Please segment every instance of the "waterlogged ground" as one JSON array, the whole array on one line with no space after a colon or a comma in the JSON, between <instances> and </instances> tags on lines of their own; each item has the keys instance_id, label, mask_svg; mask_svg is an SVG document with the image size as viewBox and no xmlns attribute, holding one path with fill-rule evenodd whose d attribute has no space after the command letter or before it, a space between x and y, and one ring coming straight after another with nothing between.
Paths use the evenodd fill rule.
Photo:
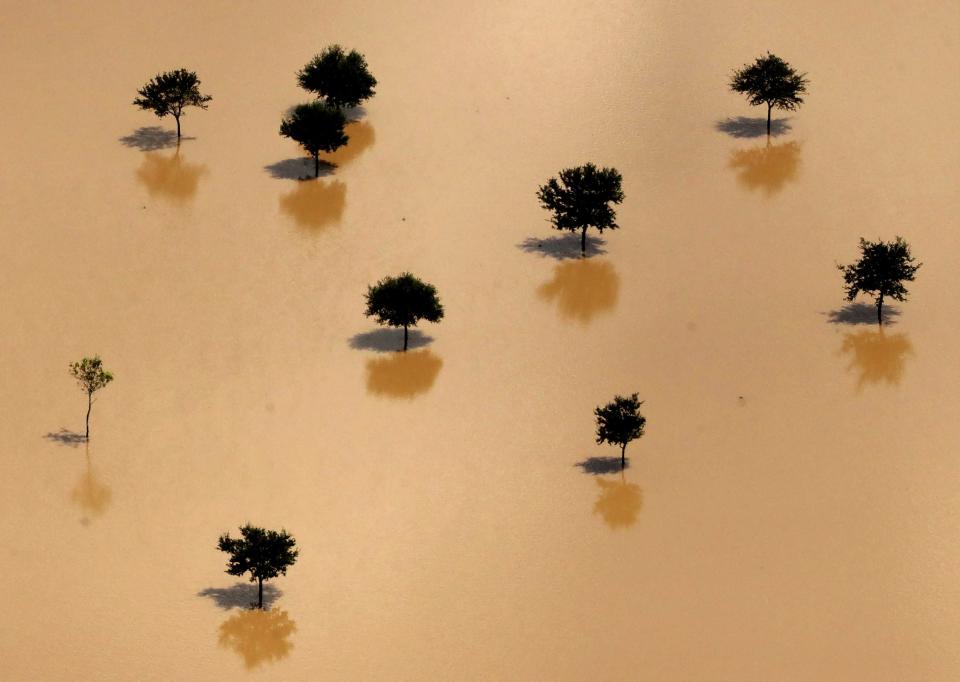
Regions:
<instances>
[{"instance_id":1,"label":"waterlogged ground","mask_svg":"<svg viewBox=\"0 0 960 682\"><path fill-rule=\"evenodd\" d=\"M945 681L960 678L960 476L958 254L960 8L948 2L399 2L352 3L8 3L0 29L3 149L0 171L0 375L0 568L5 588L0 644L1 677L12 680L355 679ZM363 51L381 84L320 179L306 183L296 147L276 134L282 112L302 100L293 72L334 40ZM536 187L561 168L590 160L622 170L626 195L618 230L592 242L590 260L576 260L576 243L555 238L535 200ZM888 238L905 236L923 264L907 303L891 306L889 326L879 331L867 310L845 308L836 263L854 259L858 237ZM247 521L292 531L302 549L298 563L267 590L268 612L246 610L255 588L226 575L216 536ZM406 356L395 353L400 335L378 331L362 313L366 284L406 268L438 286L448 318L416 335ZM778 121L769 143L752 118L763 114L724 89L729 71L769 49L810 74L809 103ZM174 124L131 107L136 88L159 70L195 68L213 100L208 111L189 111L179 149L169 136ZM622 473L600 459L618 451L594 445L592 409L615 394L638 391L649 428ZM98 352L117 377L94 404L92 441L79 441L86 401L67 374L68 362Z\"/></svg>"}]
</instances>

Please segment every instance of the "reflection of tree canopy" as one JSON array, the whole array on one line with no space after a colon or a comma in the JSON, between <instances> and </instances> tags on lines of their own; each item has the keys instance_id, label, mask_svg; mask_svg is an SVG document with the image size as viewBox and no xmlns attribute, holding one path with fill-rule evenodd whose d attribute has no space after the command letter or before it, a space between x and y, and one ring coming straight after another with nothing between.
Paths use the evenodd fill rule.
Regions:
<instances>
[{"instance_id":1,"label":"reflection of tree canopy","mask_svg":"<svg viewBox=\"0 0 960 682\"><path fill-rule=\"evenodd\" d=\"M368 121L352 121L345 126L344 131L349 138L348 143L332 153L324 154L324 160L341 167L353 161L375 142L375 135L373 126Z\"/></svg>"},{"instance_id":2,"label":"reflection of tree canopy","mask_svg":"<svg viewBox=\"0 0 960 682\"><path fill-rule=\"evenodd\" d=\"M600 514L609 528L626 528L636 523L642 504L642 493L639 485L628 483L623 478L619 481L596 478L596 482L601 489L601 493L594 505L594 513Z\"/></svg>"},{"instance_id":3,"label":"reflection of tree canopy","mask_svg":"<svg viewBox=\"0 0 960 682\"><path fill-rule=\"evenodd\" d=\"M887 335L882 331L863 331L844 335L841 352L852 355L848 369L855 370L859 373L856 389L861 389L868 383L885 383L895 385L900 383L903 376L906 356L913 354L912 344L904 333L900 333Z\"/></svg>"},{"instance_id":4,"label":"reflection of tree canopy","mask_svg":"<svg viewBox=\"0 0 960 682\"><path fill-rule=\"evenodd\" d=\"M298 181L296 189L280 198L280 207L283 212L291 216L300 225L308 228L319 229L340 222L345 206L346 185L339 181L325 182L321 180Z\"/></svg>"},{"instance_id":5,"label":"reflection of tree canopy","mask_svg":"<svg viewBox=\"0 0 960 682\"><path fill-rule=\"evenodd\" d=\"M112 496L110 488L105 484L98 480L93 470L88 448L86 467L78 483L71 493L72 499L81 509L92 517L97 517L103 514L109 506Z\"/></svg>"},{"instance_id":6,"label":"reflection of tree canopy","mask_svg":"<svg viewBox=\"0 0 960 682\"><path fill-rule=\"evenodd\" d=\"M769 142L764 146L734 151L730 156L729 166L737 172L737 180L748 189L761 189L768 197L783 189L786 183L796 178L800 159L800 146L796 141L772 146Z\"/></svg>"},{"instance_id":7,"label":"reflection of tree canopy","mask_svg":"<svg viewBox=\"0 0 960 682\"><path fill-rule=\"evenodd\" d=\"M593 258L563 261L555 266L552 280L541 285L536 291L542 300L551 301L555 300L561 316L586 324L599 313L611 310L616 304L619 292L619 278L610 261Z\"/></svg>"},{"instance_id":8,"label":"reflection of tree canopy","mask_svg":"<svg viewBox=\"0 0 960 682\"><path fill-rule=\"evenodd\" d=\"M145 152L143 163L135 173L140 182L145 185L150 195L179 202L187 201L196 194L199 178L207 171L204 165L188 163L182 159L178 148L173 154L169 155L157 151Z\"/></svg>"},{"instance_id":9,"label":"reflection of tree canopy","mask_svg":"<svg viewBox=\"0 0 960 682\"><path fill-rule=\"evenodd\" d=\"M388 357L371 359L367 364L367 389L369 393L398 398L411 398L419 394L427 392L433 385L444 362L427 348L422 350L391 353Z\"/></svg>"},{"instance_id":10,"label":"reflection of tree canopy","mask_svg":"<svg viewBox=\"0 0 960 682\"><path fill-rule=\"evenodd\" d=\"M220 627L219 644L224 647L231 648L242 657L247 668L252 669L266 662L273 663L287 656L293 646L287 639L296 629L295 622L289 619L286 611L253 609L241 611L228 619Z\"/></svg>"}]
</instances>

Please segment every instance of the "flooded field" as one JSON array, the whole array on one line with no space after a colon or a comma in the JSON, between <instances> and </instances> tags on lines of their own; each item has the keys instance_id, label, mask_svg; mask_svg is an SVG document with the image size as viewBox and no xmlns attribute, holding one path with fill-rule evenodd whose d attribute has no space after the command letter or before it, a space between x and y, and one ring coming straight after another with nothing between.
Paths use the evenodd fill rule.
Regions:
<instances>
[{"instance_id":1,"label":"flooded field","mask_svg":"<svg viewBox=\"0 0 960 682\"><path fill-rule=\"evenodd\" d=\"M6 3L0 36L4 152L0 172L0 319L2 327L0 414L0 568L6 583L0 678L12 680L651 680L943 682L960 678L960 379L958 310L960 6L953 2L511 2L231 3L211 0L171 7L160 2ZM283 112L306 98L293 74L333 41L363 52L380 84L322 178L299 182L310 166L278 131ZM617 167L624 177L618 229L591 241L589 259L548 225L536 188L562 168L588 162ZM844 301L838 264L855 260L859 237L891 239L899 233L924 265L884 330ZM226 574L216 537L246 522L291 531L302 552L287 576L268 583L266 612L246 610L256 587ZM363 313L366 285L406 269L437 285L447 318L412 335L410 352L397 354L403 332L379 330ZM726 89L730 72L770 49L810 76L807 104L777 119L770 141L753 119L766 115ZM209 110L188 110L178 148L174 123L130 106L137 88L157 72L182 66L198 71ZM636 390L648 422L622 473L591 461L620 451L594 443L594 406ZM80 439L87 400L68 374L67 363L96 352L116 377L94 403L90 444Z\"/></svg>"}]
</instances>

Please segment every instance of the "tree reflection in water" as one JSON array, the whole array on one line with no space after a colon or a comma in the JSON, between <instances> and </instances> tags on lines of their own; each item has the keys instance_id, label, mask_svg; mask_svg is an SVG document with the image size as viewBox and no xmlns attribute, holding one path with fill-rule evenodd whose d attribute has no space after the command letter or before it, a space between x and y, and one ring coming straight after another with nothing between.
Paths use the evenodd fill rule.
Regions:
<instances>
[{"instance_id":1,"label":"tree reflection in water","mask_svg":"<svg viewBox=\"0 0 960 682\"><path fill-rule=\"evenodd\" d=\"M71 498L81 509L86 515L80 520L83 525L89 524L91 519L101 516L109 506L112 498L112 493L109 487L97 478L92 465L88 443L86 447L86 466L83 474L71 494Z\"/></svg>"},{"instance_id":2,"label":"tree reflection in water","mask_svg":"<svg viewBox=\"0 0 960 682\"><path fill-rule=\"evenodd\" d=\"M882 330L845 334L840 352L852 356L848 369L858 372L857 391L861 391L866 384L884 383L897 386L902 380L907 356L913 355L912 345L905 333L887 334Z\"/></svg>"},{"instance_id":3,"label":"tree reflection in water","mask_svg":"<svg viewBox=\"0 0 960 682\"><path fill-rule=\"evenodd\" d=\"M326 227L340 222L345 207L346 185L339 181L314 180L298 181L296 189L280 197L280 209L303 227L315 230L320 230Z\"/></svg>"},{"instance_id":4,"label":"tree reflection in water","mask_svg":"<svg viewBox=\"0 0 960 682\"><path fill-rule=\"evenodd\" d=\"M417 351L395 352L386 357L370 359L367 363L367 389L369 393L395 398L411 398L430 390L436 379L444 362L427 348Z\"/></svg>"},{"instance_id":5,"label":"tree reflection in water","mask_svg":"<svg viewBox=\"0 0 960 682\"><path fill-rule=\"evenodd\" d=\"M158 151L151 151L144 153L144 161L136 172L136 177L144 185L151 196L178 202L184 202L193 198L196 193L200 177L206 173L206 166L190 163L182 160L179 146L171 155Z\"/></svg>"},{"instance_id":6,"label":"tree reflection in water","mask_svg":"<svg viewBox=\"0 0 960 682\"><path fill-rule=\"evenodd\" d=\"M375 134L373 126L365 120L348 122L343 130L349 139L347 144L334 152L323 155L323 159L340 167L347 165L361 155L367 149L372 146L375 140Z\"/></svg>"},{"instance_id":7,"label":"tree reflection in water","mask_svg":"<svg viewBox=\"0 0 960 682\"><path fill-rule=\"evenodd\" d=\"M288 655L293 646L288 640L289 636L296 631L296 623L289 619L286 611L253 609L240 611L221 624L219 631L219 646L232 649L243 658L245 666L249 669L253 669L265 663L275 663Z\"/></svg>"},{"instance_id":8,"label":"tree reflection in water","mask_svg":"<svg viewBox=\"0 0 960 682\"><path fill-rule=\"evenodd\" d=\"M601 515L605 523L612 529L625 528L635 524L642 506L642 491L638 485L626 482L625 476L622 471L620 480L612 479L596 478L597 483L601 490L600 494L594 505L594 513Z\"/></svg>"},{"instance_id":9,"label":"tree reflection in water","mask_svg":"<svg viewBox=\"0 0 960 682\"><path fill-rule=\"evenodd\" d=\"M619 293L619 277L609 260L593 258L582 258L577 260L569 260L561 262L555 266L552 280L541 285L537 290L538 296L543 300L556 303L559 312L562 317L586 324L602 312L608 312L615 307Z\"/></svg>"},{"instance_id":10,"label":"tree reflection in water","mask_svg":"<svg viewBox=\"0 0 960 682\"><path fill-rule=\"evenodd\" d=\"M768 197L782 190L787 183L797 178L800 159L800 146L796 141L775 145L768 142L763 146L733 151L728 165L737 172L737 180L749 190L759 189Z\"/></svg>"}]
</instances>

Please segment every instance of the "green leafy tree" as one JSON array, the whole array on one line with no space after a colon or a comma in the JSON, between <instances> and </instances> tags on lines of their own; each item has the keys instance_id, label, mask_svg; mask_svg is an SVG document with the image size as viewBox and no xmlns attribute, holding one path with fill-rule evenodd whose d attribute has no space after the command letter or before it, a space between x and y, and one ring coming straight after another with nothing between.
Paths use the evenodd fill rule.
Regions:
<instances>
[{"instance_id":1,"label":"green leafy tree","mask_svg":"<svg viewBox=\"0 0 960 682\"><path fill-rule=\"evenodd\" d=\"M551 222L555 229L581 233L581 255L586 254L586 233L588 227L596 227L601 233L605 229L617 229L616 214L611 204L620 204L624 197L621 187L622 177L615 168L598 168L592 163L581 166L560 171L559 178L552 178L538 190L538 197L543 208L553 212Z\"/></svg>"},{"instance_id":2,"label":"green leafy tree","mask_svg":"<svg viewBox=\"0 0 960 682\"><path fill-rule=\"evenodd\" d=\"M313 157L315 164L315 176L319 177L319 155L321 151L330 153L347 143L349 138L344 132L346 120L342 112L337 108L321 102L312 102L299 105L283 120L280 129L280 135L291 139L300 144L303 149Z\"/></svg>"},{"instance_id":3,"label":"green leafy tree","mask_svg":"<svg viewBox=\"0 0 960 682\"><path fill-rule=\"evenodd\" d=\"M138 96L132 103L144 110L151 110L160 118L171 114L177 122L177 136L179 141L181 135L180 117L184 114L184 107L192 106L207 109L207 103L212 100L212 96L201 94L199 89L200 81L195 73L182 68L159 74L138 90Z\"/></svg>"},{"instance_id":4,"label":"green leafy tree","mask_svg":"<svg viewBox=\"0 0 960 682\"><path fill-rule=\"evenodd\" d=\"M353 50L347 54L340 45L332 45L316 56L297 74L298 81L301 87L312 92L332 106L340 108L357 106L363 101L374 95L374 88L378 83L369 71L365 56Z\"/></svg>"},{"instance_id":5,"label":"green leafy tree","mask_svg":"<svg viewBox=\"0 0 960 682\"><path fill-rule=\"evenodd\" d=\"M249 581L258 583L258 608L263 608L263 581L286 574L287 568L294 564L298 555L294 538L286 530L274 531L253 526L248 523L240 528L241 537L233 538L227 533L220 535L218 549L229 554L226 572L231 575L241 576L249 572L250 576Z\"/></svg>"},{"instance_id":6,"label":"green leafy tree","mask_svg":"<svg viewBox=\"0 0 960 682\"><path fill-rule=\"evenodd\" d=\"M846 299L852 302L861 291L875 297L878 325L882 325L882 309L884 298L889 297L901 302L906 300L908 292L902 282L913 281L916 272L923 263L916 263L910 252L910 246L898 235L893 242L869 242L861 237L859 247L862 255L855 264L837 266L843 274Z\"/></svg>"},{"instance_id":7,"label":"green leafy tree","mask_svg":"<svg viewBox=\"0 0 960 682\"><path fill-rule=\"evenodd\" d=\"M114 376L103 368L102 361L98 355L91 358L85 357L80 361L71 363L69 367L70 374L77 380L79 386L87 393L88 401L88 409L86 415L86 423L85 438L89 439L90 425L90 417L94 393L103 388L113 380Z\"/></svg>"},{"instance_id":8,"label":"green leafy tree","mask_svg":"<svg viewBox=\"0 0 960 682\"><path fill-rule=\"evenodd\" d=\"M646 419L640 414L639 409L643 402L638 400L638 394L634 393L630 397L615 396L614 400L606 405L595 409L597 424L597 436L596 441L599 445L604 442L621 446L621 466L625 468L625 449L628 443L641 437L644 433Z\"/></svg>"},{"instance_id":9,"label":"green leafy tree","mask_svg":"<svg viewBox=\"0 0 960 682\"><path fill-rule=\"evenodd\" d=\"M422 281L408 272L395 277L387 277L368 287L366 295L366 308L365 315L375 317L378 324L404 328L403 352L408 349L408 328L415 325L422 319L436 323L444 317L444 309L438 298L436 287Z\"/></svg>"},{"instance_id":10,"label":"green leafy tree","mask_svg":"<svg viewBox=\"0 0 960 682\"><path fill-rule=\"evenodd\" d=\"M766 104L768 108L767 117L767 135L771 133L771 112L774 107L783 110L794 111L804 102L802 95L806 93L809 82L806 78L806 73L798 73L784 60L768 52L765 56L757 58L753 64L744 66L733 73L730 83L731 90L746 95L751 106Z\"/></svg>"}]
</instances>

